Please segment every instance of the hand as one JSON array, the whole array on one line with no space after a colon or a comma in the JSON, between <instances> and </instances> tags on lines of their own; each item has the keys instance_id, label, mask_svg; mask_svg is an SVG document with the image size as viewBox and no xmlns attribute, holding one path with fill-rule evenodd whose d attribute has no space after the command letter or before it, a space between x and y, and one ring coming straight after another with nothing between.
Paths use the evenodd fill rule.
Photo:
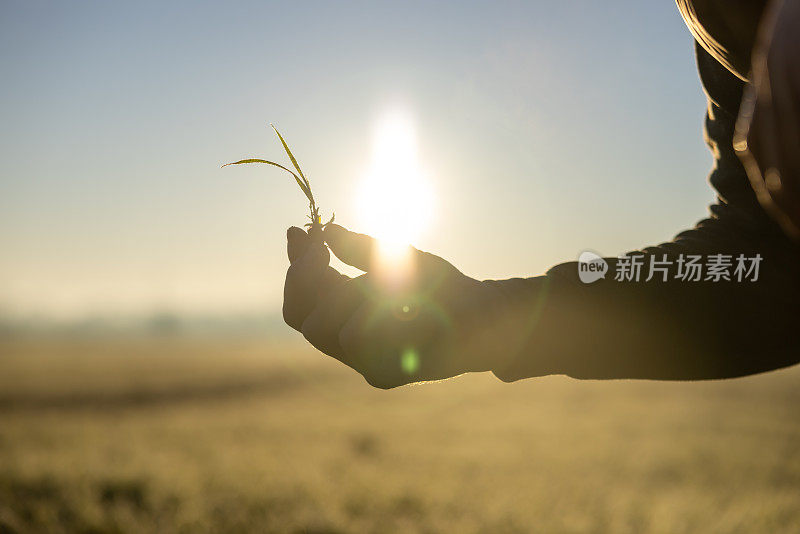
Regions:
<instances>
[{"instance_id":1,"label":"hand","mask_svg":"<svg viewBox=\"0 0 800 534\"><path fill-rule=\"evenodd\" d=\"M772 0L763 16L752 60L751 84L746 88L736 128L734 146L746 169L752 185L760 202L790 237L800 240L800 0Z\"/></svg>"},{"instance_id":2,"label":"hand","mask_svg":"<svg viewBox=\"0 0 800 534\"><path fill-rule=\"evenodd\" d=\"M351 232L338 225L328 225L322 237L340 260L367 273L355 278L346 277L329 266L330 255L323 241L293 226L287 233L290 264L286 277L283 312L286 323L302 333L312 345L362 374L369 384L384 389L419 381L445 379L465 372L490 370L486 361L490 345L478 323L490 312L495 297L493 289L464 275L448 262L436 256L409 247L405 258L388 265L379 265L374 256L378 246L372 237Z\"/></svg>"}]
</instances>

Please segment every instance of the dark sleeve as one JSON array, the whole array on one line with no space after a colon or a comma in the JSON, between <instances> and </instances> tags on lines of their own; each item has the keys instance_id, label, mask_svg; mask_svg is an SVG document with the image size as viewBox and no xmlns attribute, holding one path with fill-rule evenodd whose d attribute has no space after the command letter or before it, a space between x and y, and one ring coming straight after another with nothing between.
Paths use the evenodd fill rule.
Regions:
<instances>
[{"instance_id":1,"label":"dark sleeve","mask_svg":"<svg viewBox=\"0 0 800 534\"><path fill-rule=\"evenodd\" d=\"M669 380L691 380L736 377L788 366L800 361L800 250L779 232L754 226L752 220L723 203L712 207L713 216L691 230L679 234L674 241L633 253L642 255L644 265L639 283L615 281L617 258L606 258L610 268L606 277L586 285L579 280L576 262L557 265L541 277L486 282L503 293L505 315L498 320L514 322L514 330L520 333L517 343L497 345L506 353L497 360L493 373L503 381L558 373L585 379L635 378ZM681 254L707 256L717 254L762 258L757 280L684 281L676 278L674 266L665 282L659 273L646 283L650 257L675 263Z\"/></svg>"}]
</instances>

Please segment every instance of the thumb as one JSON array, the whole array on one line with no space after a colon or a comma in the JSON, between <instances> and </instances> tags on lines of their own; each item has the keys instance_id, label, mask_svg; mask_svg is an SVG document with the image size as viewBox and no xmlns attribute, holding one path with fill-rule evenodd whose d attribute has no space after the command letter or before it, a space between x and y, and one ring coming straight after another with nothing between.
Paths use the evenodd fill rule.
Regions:
<instances>
[{"instance_id":1,"label":"thumb","mask_svg":"<svg viewBox=\"0 0 800 534\"><path fill-rule=\"evenodd\" d=\"M368 271L371 263L376 243L375 239L367 235L352 232L337 224L328 224L323 231L325 241L336 256L343 262L364 271Z\"/></svg>"},{"instance_id":2,"label":"thumb","mask_svg":"<svg viewBox=\"0 0 800 534\"><path fill-rule=\"evenodd\" d=\"M297 227L293 226L287 230L287 251L290 263L294 263L304 256L311 242L309 235L303 230Z\"/></svg>"}]
</instances>

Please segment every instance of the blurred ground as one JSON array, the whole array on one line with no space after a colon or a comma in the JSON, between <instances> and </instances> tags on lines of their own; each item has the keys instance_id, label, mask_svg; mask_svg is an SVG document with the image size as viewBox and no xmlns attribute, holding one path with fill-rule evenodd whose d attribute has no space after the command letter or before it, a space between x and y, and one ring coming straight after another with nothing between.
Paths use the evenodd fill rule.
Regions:
<instances>
[{"instance_id":1,"label":"blurred ground","mask_svg":"<svg viewBox=\"0 0 800 534\"><path fill-rule=\"evenodd\" d=\"M557 377L504 384L487 375L467 376L435 385L408 387L387 392L370 389L357 375L294 341L279 342L249 337L6 338L0 342L0 532L603 532L626 533L797 532L800 528L800 368L745 379L706 383L583 382Z\"/></svg>"}]
</instances>

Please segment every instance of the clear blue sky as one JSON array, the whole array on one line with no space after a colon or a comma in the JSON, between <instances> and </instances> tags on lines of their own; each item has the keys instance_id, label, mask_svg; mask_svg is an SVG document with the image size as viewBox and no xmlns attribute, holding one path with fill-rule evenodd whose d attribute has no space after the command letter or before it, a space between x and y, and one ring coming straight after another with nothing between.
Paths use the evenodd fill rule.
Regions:
<instances>
[{"instance_id":1,"label":"clear blue sky","mask_svg":"<svg viewBox=\"0 0 800 534\"><path fill-rule=\"evenodd\" d=\"M5 313L76 315L99 312L138 312L156 309L218 313L278 309L285 267L285 229L303 223L307 206L292 181L265 168L220 169L220 163L246 156L284 158L266 123L279 125L306 170L325 213L334 208L341 223L361 231L355 196L366 165L377 116L398 105L414 119L421 163L435 192L432 222L414 244L447 258L469 275L482 278L534 275L589 248L610 255L665 240L702 217L713 195L705 179L711 162L700 135L705 102L695 70L692 40L672 2L621 2L67 2L3 2L0 6L0 251L0 306Z\"/></svg>"}]
</instances>

